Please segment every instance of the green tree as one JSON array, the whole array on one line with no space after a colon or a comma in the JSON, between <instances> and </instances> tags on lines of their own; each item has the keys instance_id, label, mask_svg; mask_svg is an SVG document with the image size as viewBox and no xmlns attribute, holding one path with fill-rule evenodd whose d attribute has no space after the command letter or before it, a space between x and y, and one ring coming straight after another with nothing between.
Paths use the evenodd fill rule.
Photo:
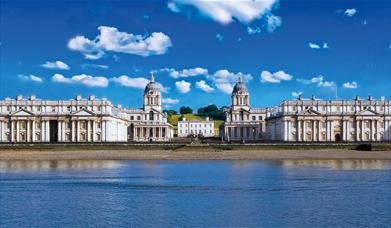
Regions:
<instances>
[{"instance_id":1,"label":"green tree","mask_svg":"<svg viewBox=\"0 0 391 228\"><path fill-rule=\"evenodd\" d=\"M180 108L180 114L189 114L193 113L193 110L188 106L183 106L181 107Z\"/></svg>"}]
</instances>

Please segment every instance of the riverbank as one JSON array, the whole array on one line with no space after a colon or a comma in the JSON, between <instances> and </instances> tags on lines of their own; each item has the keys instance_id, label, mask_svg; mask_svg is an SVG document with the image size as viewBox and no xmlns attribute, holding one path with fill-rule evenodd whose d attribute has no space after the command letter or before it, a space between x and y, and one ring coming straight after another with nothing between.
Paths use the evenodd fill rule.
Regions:
<instances>
[{"instance_id":1,"label":"riverbank","mask_svg":"<svg viewBox=\"0 0 391 228\"><path fill-rule=\"evenodd\" d=\"M364 159L391 160L391 151L388 146L380 146L374 147L375 151L364 151L354 150L358 145L349 145L306 145L293 146L281 145L277 146L257 145L250 146L246 145L228 145L224 146L220 145L193 146L175 145L124 145L108 146L86 145L82 146L72 145L65 145L61 146L57 145L35 145L31 146L25 145L19 146L0 146L0 160L81 160L85 159L102 160L222 160L226 159L233 160L271 160L294 159Z\"/></svg>"}]
</instances>

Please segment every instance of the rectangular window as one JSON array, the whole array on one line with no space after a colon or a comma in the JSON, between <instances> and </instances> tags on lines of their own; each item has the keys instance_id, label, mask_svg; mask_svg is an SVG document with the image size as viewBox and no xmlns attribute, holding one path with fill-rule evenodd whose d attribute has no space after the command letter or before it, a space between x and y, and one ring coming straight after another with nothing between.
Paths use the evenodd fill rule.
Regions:
<instances>
[{"instance_id":1,"label":"rectangular window","mask_svg":"<svg viewBox=\"0 0 391 228\"><path fill-rule=\"evenodd\" d=\"M71 106L67 106L67 111L70 112L71 110Z\"/></svg>"},{"instance_id":2,"label":"rectangular window","mask_svg":"<svg viewBox=\"0 0 391 228\"><path fill-rule=\"evenodd\" d=\"M255 121L256 120L256 116L252 116L252 120Z\"/></svg>"},{"instance_id":3,"label":"rectangular window","mask_svg":"<svg viewBox=\"0 0 391 228\"><path fill-rule=\"evenodd\" d=\"M259 120L262 120L262 116L259 116Z\"/></svg>"}]
</instances>

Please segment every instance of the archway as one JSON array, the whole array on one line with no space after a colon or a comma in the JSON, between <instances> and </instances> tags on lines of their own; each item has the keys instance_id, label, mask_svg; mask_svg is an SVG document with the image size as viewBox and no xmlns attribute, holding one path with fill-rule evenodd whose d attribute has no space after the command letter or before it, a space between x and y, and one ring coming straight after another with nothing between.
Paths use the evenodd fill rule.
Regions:
<instances>
[{"instance_id":1,"label":"archway","mask_svg":"<svg viewBox=\"0 0 391 228\"><path fill-rule=\"evenodd\" d=\"M339 133L335 134L335 140L336 142L340 142L341 141L341 137Z\"/></svg>"}]
</instances>

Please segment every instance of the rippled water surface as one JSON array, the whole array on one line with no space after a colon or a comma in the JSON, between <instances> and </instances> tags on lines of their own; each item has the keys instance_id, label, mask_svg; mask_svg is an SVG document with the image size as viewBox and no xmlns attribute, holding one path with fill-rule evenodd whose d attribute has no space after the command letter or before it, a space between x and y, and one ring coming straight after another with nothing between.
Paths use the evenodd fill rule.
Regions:
<instances>
[{"instance_id":1,"label":"rippled water surface","mask_svg":"<svg viewBox=\"0 0 391 228\"><path fill-rule=\"evenodd\" d=\"M318 160L287 160L282 162L260 161L33 161L0 161L0 227L109 227L113 226L170 227L282 227L318 227L331 226L354 227L391 227L391 163L387 161Z\"/></svg>"}]
</instances>

